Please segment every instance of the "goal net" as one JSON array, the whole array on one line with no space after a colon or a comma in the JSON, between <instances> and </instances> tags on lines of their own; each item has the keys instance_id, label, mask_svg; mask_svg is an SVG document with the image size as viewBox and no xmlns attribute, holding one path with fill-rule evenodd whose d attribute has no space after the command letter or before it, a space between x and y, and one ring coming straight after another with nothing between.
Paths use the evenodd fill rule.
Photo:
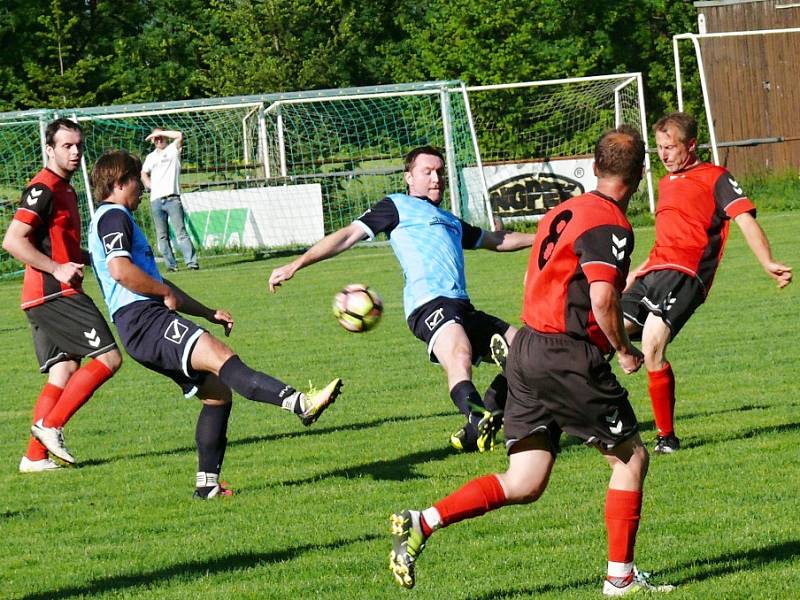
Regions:
<instances>
[{"instance_id":1,"label":"goal net","mask_svg":"<svg viewBox=\"0 0 800 600\"><path fill-rule=\"evenodd\" d=\"M329 232L344 226L385 195L404 190L403 157L413 147L429 143L447 150L450 193L445 204L461 215L482 224L489 223L485 202L469 200L462 169L477 165L475 141L468 123L464 94L446 82L377 88L244 97L236 102L195 101L179 104L101 108L75 111L85 130L85 156L89 165L107 148L126 148L144 157L153 148L144 138L156 127L183 132L181 191L190 234L199 248L238 252L244 248L281 248L311 245ZM140 209L140 218L149 228L149 211Z\"/></svg>"},{"instance_id":2,"label":"goal net","mask_svg":"<svg viewBox=\"0 0 800 600\"><path fill-rule=\"evenodd\" d=\"M637 73L472 87L467 88L475 124L492 211L501 218L537 218L564 199L594 189L596 181L591 170L595 145L603 131L626 123L641 131L647 145L647 133L641 76ZM631 212L653 211L652 175L646 158L646 175L640 189L631 201Z\"/></svg>"},{"instance_id":3,"label":"goal net","mask_svg":"<svg viewBox=\"0 0 800 600\"><path fill-rule=\"evenodd\" d=\"M31 111L23 113L8 113L0 116L0 219L2 219L2 233L3 235L14 214L22 192L27 183L44 164L42 139L43 131L38 112ZM5 250L0 249L0 277L19 270L21 266L11 259Z\"/></svg>"}]
</instances>

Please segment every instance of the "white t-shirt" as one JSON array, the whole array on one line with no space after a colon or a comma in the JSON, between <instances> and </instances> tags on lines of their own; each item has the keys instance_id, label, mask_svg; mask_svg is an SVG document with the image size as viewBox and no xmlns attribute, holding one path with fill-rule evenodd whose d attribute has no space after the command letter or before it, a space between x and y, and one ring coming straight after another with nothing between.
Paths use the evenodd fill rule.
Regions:
<instances>
[{"instance_id":1,"label":"white t-shirt","mask_svg":"<svg viewBox=\"0 0 800 600\"><path fill-rule=\"evenodd\" d=\"M143 164L142 170L150 175L151 181L150 199L153 200L180 193L180 156L181 150L178 146L178 141L174 140L162 150L157 149L148 154Z\"/></svg>"}]
</instances>

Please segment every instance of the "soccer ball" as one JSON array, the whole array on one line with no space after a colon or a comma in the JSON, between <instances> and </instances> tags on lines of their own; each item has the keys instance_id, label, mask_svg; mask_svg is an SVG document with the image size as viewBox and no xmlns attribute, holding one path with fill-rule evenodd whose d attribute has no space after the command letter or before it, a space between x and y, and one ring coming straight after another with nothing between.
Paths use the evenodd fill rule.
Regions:
<instances>
[{"instance_id":1,"label":"soccer ball","mask_svg":"<svg viewBox=\"0 0 800 600\"><path fill-rule=\"evenodd\" d=\"M349 284L335 295L333 305L333 314L341 326L348 331L357 333L371 330L379 323L383 310L383 303L378 293L364 284Z\"/></svg>"}]
</instances>

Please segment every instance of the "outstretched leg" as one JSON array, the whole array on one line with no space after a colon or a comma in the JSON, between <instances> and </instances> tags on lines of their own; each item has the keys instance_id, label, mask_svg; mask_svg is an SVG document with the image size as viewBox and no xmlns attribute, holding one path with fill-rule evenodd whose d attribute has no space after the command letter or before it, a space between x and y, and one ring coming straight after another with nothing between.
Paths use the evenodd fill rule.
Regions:
<instances>
[{"instance_id":1,"label":"outstretched leg","mask_svg":"<svg viewBox=\"0 0 800 600\"><path fill-rule=\"evenodd\" d=\"M304 425L311 425L335 401L341 391L342 383L340 379L335 379L321 390L312 390L307 393L300 392L291 386L271 376L248 367L229 347L207 332L200 336L192 352L191 361L192 368L198 371L208 372L218 377L223 384L248 399L272 404L298 415Z\"/></svg>"},{"instance_id":2,"label":"outstretched leg","mask_svg":"<svg viewBox=\"0 0 800 600\"><path fill-rule=\"evenodd\" d=\"M422 551L429 536L436 530L464 520L477 517L508 504L518 504L534 502L539 498L546 488L555 458L550 449L550 442L548 434L536 434L515 444L511 451L508 471L500 475L488 475L472 480L453 493L423 511L405 510L393 515L390 520L393 537L393 546L390 556L390 566L399 585L411 589L415 584L415 563Z\"/></svg>"}]
</instances>

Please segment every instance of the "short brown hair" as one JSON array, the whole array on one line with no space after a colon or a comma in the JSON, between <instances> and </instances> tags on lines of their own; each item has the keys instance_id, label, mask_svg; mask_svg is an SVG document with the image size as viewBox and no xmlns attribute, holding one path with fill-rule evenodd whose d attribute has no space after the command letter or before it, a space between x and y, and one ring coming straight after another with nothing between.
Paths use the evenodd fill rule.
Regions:
<instances>
[{"instance_id":1,"label":"short brown hair","mask_svg":"<svg viewBox=\"0 0 800 600\"><path fill-rule=\"evenodd\" d=\"M637 183L641 178L645 155L645 147L643 139L638 130L628 125L621 125L615 129L607 131L600 137L596 146L594 161L599 176L618 176L627 184L631 185Z\"/></svg>"},{"instance_id":2,"label":"short brown hair","mask_svg":"<svg viewBox=\"0 0 800 600\"><path fill-rule=\"evenodd\" d=\"M665 132L669 126L675 127L680 133L680 141L685 143L692 139L696 139L698 127L697 121L692 115L682 112L674 112L664 116L657 121L653 127L653 132Z\"/></svg>"},{"instance_id":3,"label":"short brown hair","mask_svg":"<svg viewBox=\"0 0 800 600\"><path fill-rule=\"evenodd\" d=\"M58 131L62 129L71 130L82 134L82 129L78 123L66 118L59 118L49 123L45 130L45 143L47 146L54 147L55 142L54 138Z\"/></svg>"},{"instance_id":4,"label":"short brown hair","mask_svg":"<svg viewBox=\"0 0 800 600\"><path fill-rule=\"evenodd\" d=\"M406 154L404 158L404 172L410 172L413 167L417 157L421 155L432 155L438 157L444 164L445 160L443 152L439 149L430 145L426 145L415 148Z\"/></svg>"},{"instance_id":5,"label":"short brown hair","mask_svg":"<svg viewBox=\"0 0 800 600\"><path fill-rule=\"evenodd\" d=\"M115 185L128 183L131 179L139 179L142 166L141 160L136 156L124 150L106 151L95 163L90 176L93 190L96 198L102 201L111 196Z\"/></svg>"}]
</instances>

